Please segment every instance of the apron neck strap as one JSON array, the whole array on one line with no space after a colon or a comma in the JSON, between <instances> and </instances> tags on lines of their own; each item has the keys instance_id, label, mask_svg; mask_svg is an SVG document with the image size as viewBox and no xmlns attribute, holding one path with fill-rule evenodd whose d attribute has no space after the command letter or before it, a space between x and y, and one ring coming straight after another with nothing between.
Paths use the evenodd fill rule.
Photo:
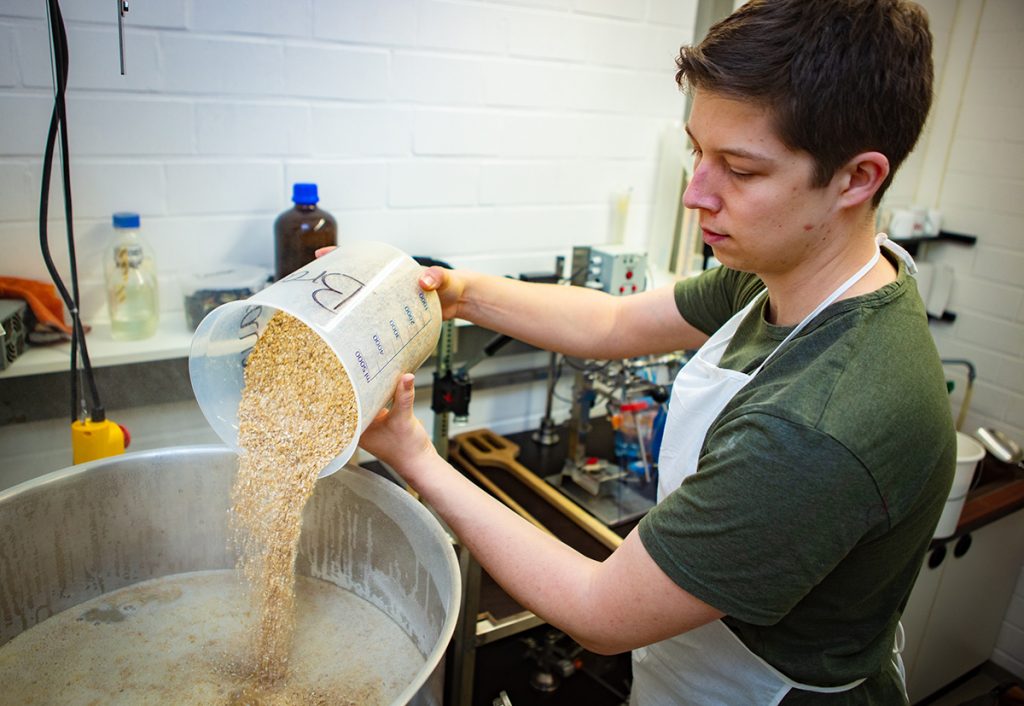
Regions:
<instances>
[{"instance_id":1,"label":"apron neck strap","mask_svg":"<svg viewBox=\"0 0 1024 706\"><path fill-rule=\"evenodd\" d=\"M883 246L903 261L909 274L913 275L917 273L918 269L914 260L910 253L904 248L897 243L889 239L885 233L879 233L876 237L876 244Z\"/></svg>"},{"instance_id":2,"label":"apron neck strap","mask_svg":"<svg viewBox=\"0 0 1024 706\"><path fill-rule=\"evenodd\" d=\"M893 252L907 263L908 270L917 271L913 259L905 249L889 240L883 232L875 236L875 253L868 262L823 300L799 323L794 327L784 339L765 359L751 375L756 375L779 350L803 330L817 315L834 302L867 274L877 263L881 255L880 249L882 245Z\"/></svg>"}]
</instances>

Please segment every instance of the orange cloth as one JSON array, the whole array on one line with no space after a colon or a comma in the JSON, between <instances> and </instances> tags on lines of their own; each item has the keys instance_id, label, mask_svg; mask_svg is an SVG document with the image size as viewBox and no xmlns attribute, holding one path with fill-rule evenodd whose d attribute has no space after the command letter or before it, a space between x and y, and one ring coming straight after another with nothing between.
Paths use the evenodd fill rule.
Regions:
<instances>
[{"instance_id":1,"label":"orange cloth","mask_svg":"<svg viewBox=\"0 0 1024 706\"><path fill-rule=\"evenodd\" d=\"M68 334L72 334L72 327L65 323L63 303L54 284L50 283L14 277L0 276L0 298L13 298L25 300L40 325Z\"/></svg>"}]
</instances>

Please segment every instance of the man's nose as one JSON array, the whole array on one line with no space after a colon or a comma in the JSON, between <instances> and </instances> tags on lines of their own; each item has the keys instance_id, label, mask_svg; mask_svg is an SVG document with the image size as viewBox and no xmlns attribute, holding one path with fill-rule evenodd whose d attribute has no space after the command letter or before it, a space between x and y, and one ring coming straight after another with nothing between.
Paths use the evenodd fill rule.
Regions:
<instances>
[{"instance_id":1,"label":"man's nose","mask_svg":"<svg viewBox=\"0 0 1024 706\"><path fill-rule=\"evenodd\" d=\"M702 164L698 164L684 192L683 199L684 206L690 209L716 212L720 207L720 200L713 186L711 176L708 169Z\"/></svg>"}]
</instances>

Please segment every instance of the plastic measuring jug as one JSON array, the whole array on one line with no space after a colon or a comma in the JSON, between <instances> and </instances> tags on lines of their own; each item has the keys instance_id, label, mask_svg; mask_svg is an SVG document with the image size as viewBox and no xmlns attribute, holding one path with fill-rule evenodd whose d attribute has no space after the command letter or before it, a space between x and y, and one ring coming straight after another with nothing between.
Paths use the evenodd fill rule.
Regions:
<instances>
[{"instance_id":1,"label":"plastic measuring jug","mask_svg":"<svg viewBox=\"0 0 1024 706\"><path fill-rule=\"evenodd\" d=\"M357 448L358 437L392 397L400 375L416 370L436 348L442 320L437 293L422 291L417 282L421 267L409 256L391 245L375 242L347 242L245 300L229 302L211 311L196 328L189 355L189 372L196 399L210 425L224 442L238 451L238 409L244 385L244 368L249 352L275 312L284 311L311 327L335 352L352 384L358 407L357 432L347 447L322 470L320 476L329 475L347 463Z\"/></svg>"}]
</instances>

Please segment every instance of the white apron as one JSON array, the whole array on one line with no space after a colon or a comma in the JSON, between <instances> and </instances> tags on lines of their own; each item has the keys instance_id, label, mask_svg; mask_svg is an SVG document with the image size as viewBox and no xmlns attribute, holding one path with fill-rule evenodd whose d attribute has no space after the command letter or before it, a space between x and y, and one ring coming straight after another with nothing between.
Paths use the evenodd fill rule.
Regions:
<instances>
[{"instance_id":1,"label":"white apron","mask_svg":"<svg viewBox=\"0 0 1024 706\"><path fill-rule=\"evenodd\" d=\"M799 683L787 677L752 652L719 620L697 629L634 651L632 704L643 706L690 704L697 706L734 706L741 704L772 706L779 703L792 688L824 693L845 691L860 685L864 679L833 687L820 687ZM710 426L729 402L767 363L776 353L818 315L870 271L880 258L878 248L870 261L832 293L796 326L756 370L749 374L717 366L743 318L764 299L759 296L717 330L679 373L674 383L659 459L658 501L662 500L682 483L683 479L696 472L700 451ZM876 238L876 246L884 244L903 258L911 272L916 270L908 253L880 233ZM903 671L898 649L894 648L894 661L902 678Z\"/></svg>"}]
</instances>

